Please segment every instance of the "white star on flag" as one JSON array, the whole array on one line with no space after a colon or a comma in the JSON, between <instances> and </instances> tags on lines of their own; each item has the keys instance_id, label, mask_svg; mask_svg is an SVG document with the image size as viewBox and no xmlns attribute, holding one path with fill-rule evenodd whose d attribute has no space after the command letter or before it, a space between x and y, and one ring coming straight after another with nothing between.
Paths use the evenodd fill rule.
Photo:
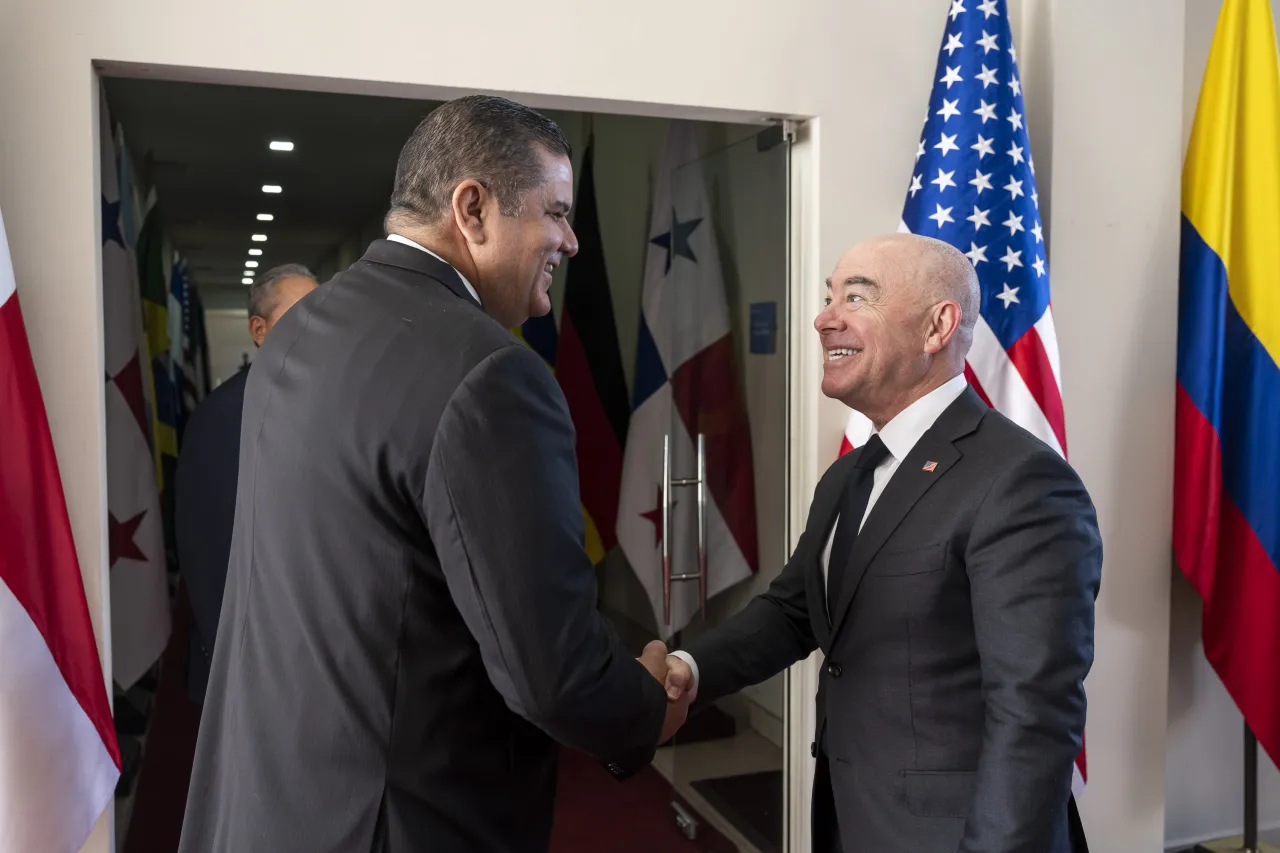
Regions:
<instances>
[{"instance_id":1,"label":"white star on flag","mask_svg":"<svg viewBox=\"0 0 1280 853\"><path fill-rule=\"evenodd\" d=\"M1014 75L1011 80L1007 85L1009 85L1015 97L1021 94L1020 80Z\"/></svg>"},{"instance_id":2,"label":"white star on flag","mask_svg":"<svg viewBox=\"0 0 1280 853\"><path fill-rule=\"evenodd\" d=\"M1043 277L1045 274L1045 262L1041 257L1037 256L1036 260L1032 266L1036 270L1038 277Z\"/></svg>"},{"instance_id":3,"label":"white star on flag","mask_svg":"<svg viewBox=\"0 0 1280 853\"><path fill-rule=\"evenodd\" d=\"M958 187L953 178L955 171L945 172L940 168L938 170L938 177L929 183L935 184L939 187L939 192L945 191L948 187Z\"/></svg>"},{"instance_id":4,"label":"white star on flag","mask_svg":"<svg viewBox=\"0 0 1280 853\"><path fill-rule=\"evenodd\" d=\"M994 104L987 104L984 100L980 100L980 107L974 111L974 114L980 116L984 125L989 120L993 120L997 118L995 111L997 106Z\"/></svg>"},{"instance_id":5,"label":"white star on flag","mask_svg":"<svg viewBox=\"0 0 1280 853\"><path fill-rule=\"evenodd\" d=\"M1012 61L1015 63L1017 62L1017 55L1016 46L1012 45L1008 50Z\"/></svg>"},{"instance_id":6,"label":"white star on flag","mask_svg":"<svg viewBox=\"0 0 1280 853\"><path fill-rule=\"evenodd\" d=\"M1021 251L1014 251L1010 245L1006 250L1006 253L1000 260L1008 265L1007 271L1010 272L1016 267L1022 267L1023 263L1020 261Z\"/></svg>"},{"instance_id":7,"label":"white star on flag","mask_svg":"<svg viewBox=\"0 0 1280 853\"><path fill-rule=\"evenodd\" d=\"M982 72L977 75L977 79L982 80L984 91L989 85L994 85L998 83L996 77L998 69L988 69L983 63L982 68Z\"/></svg>"},{"instance_id":8,"label":"white star on flag","mask_svg":"<svg viewBox=\"0 0 1280 853\"><path fill-rule=\"evenodd\" d=\"M1018 216L1010 212L1009 217L1002 224L1010 229L1010 238L1018 231L1026 230L1022 224L1023 216Z\"/></svg>"},{"instance_id":9,"label":"white star on flag","mask_svg":"<svg viewBox=\"0 0 1280 853\"><path fill-rule=\"evenodd\" d=\"M960 33L949 34L949 39L947 44L943 49L947 51L949 55L953 55L955 50L962 49L964 45L961 40Z\"/></svg>"},{"instance_id":10,"label":"white star on flag","mask_svg":"<svg viewBox=\"0 0 1280 853\"><path fill-rule=\"evenodd\" d=\"M944 134L940 134L940 141L933 147L941 150L944 157L951 151L959 150L959 146L954 142L959 134L954 134L950 136Z\"/></svg>"},{"instance_id":11,"label":"white star on flag","mask_svg":"<svg viewBox=\"0 0 1280 853\"><path fill-rule=\"evenodd\" d=\"M985 14L985 19L988 19L994 15L999 17L999 13L997 9L997 0L985 0L977 9Z\"/></svg>"},{"instance_id":12,"label":"white star on flag","mask_svg":"<svg viewBox=\"0 0 1280 853\"><path fill-rule=\"evenodd\" d=\"M955 221L950 214L953 208L949 207L944 209L940 204L936 204L936 212L928 217L936 221L939 228L948 223L952 223Z\"/></svg>"},{"instance_id":13,"label":"white star on flag","mask_svg":"<svg viewBox=\"0 0 1280 853\"><path fill-rule=\"evenodd\" d=\"M1031 231L1031 232L1036 238L1037 243L1043 242L1042 227L1038 221Z\"/></svg>"},{"instance_id":14,"label":"white star on flag","mask_svg":"<svg viewBox=\"0 0 1280 853\"><path fill-rule=\"evenodd\" d=\"M965 254L969 257L975 268L977 267L978 263L988 261L986 254L987 246L979 247L973 242L971 242L971 250Z\"/></svg>"},{"instance_id":15,"label":"white star on flag","mask_svg":"<svg viewBox=\"0 0 1280 853\"><path fill-rule=\"evenodd\" d=\"M996 298L1002 300L1007 311L1011 303L1019 303L1020 301L1017 296L1017 292L1021 288L1015 287L1011 289L1007 282L1003 284L1003 292L996 294Z\"/></svg>"},{"instance_id":16,"label":"white star on flag","mask_svg":"<svg viewBox=\"0 0 1280 853\"><path fill-rule=\"evenodd\" d=\"M1038 211L1038 189L1032 192L1031 198Z\"/></svg>"},{"instance_id":17,"label":"white star on flag","mask_svg":"<svg viewBox=\"0 0 1280 853\"><path fill-rule=\"evenodd\" d=\"M963 78L960 74L960 66L948 67L946 72L939 82L946 84L949 91L953 84L963 82Z\"/></svg>"},{"instance_id":18,"label":"white star on flag","mask_svg":"<svg viewBox=\"0 0 1280 853\"><path fill-rule=\"evenodd\" d=\"M1022 115L1015 110L1013 110L1007 118L1011 125L1013 131L1021 130L1023 126Z\"/></svg>"},{"instance_id":19,"label":"white star on flag","mask_svg":"<svg viewBox=\"0 0 1280 853\"><path fill-rule=\"evenodd\" d=\"M993 50L998 50L997 37L995 34L988 34L984 29L982 38L977 42L984 48L984 55Z\"/></svg>"},{"instance_id":20,"label":"white star on flag","mask_svg":"<svg viewBox=\"0 0 1280 853\"><path fill-rule=\"evenodd\" d=\"M954 116L958 116L961 112L958 108L959 99L949 101L944 98L942 107L936 114L943 116L945 122Z\"/></svg>"},{"instance_id":21,"label":"white star on flag","mask_svg":"<svg viewBox=\"0 0 1280 853\"><path fill-rule=\"evenodd\" d=\"M1011 178L1009 184L1002 188L1011 193L1011 200L1024 195L1022 188L1023 181L1019 181Z\"/></svg>"},{"instance_id":22,"label":"white star on flag","mask_svg":"<svg viewBox=\"0 0 1280 853\"><path fill-rule=\"evenodd\" d=\"M966 11L966 10L963 4L963 0L953 0L951 9L949 13L951 20L954 22L958 16Z\"/></svg>"},{"instance_id":23,"label":"white star on flag","mask_svg":"<svg viewBox=\"0 0 1280 853\"><path fill-rule=\"evenodd\" d=\"M993 139L986 139L979 133L977 143L970 148L978 152L980 160L987 155L994 155Z\"/></svg>"},{"instance_id":24,"label":"white star on flag","mask_svg":"<svg viewBox=\"0 0 1280 853\"><path fill-rule=\"evenodd\" d=\"M1024 160L1023 155L1023 150L1021 146L1013 145L1007 153L1013 160L1013 163L1016 165Z\"/></svg>"},{"instance_id":25,"label":"white star on flag","mask_svg":"<svg viewBox=\"0 0 1280 853\"><path fill-rule=\"evenodd\" d=\"M922 175L916 173L913 177L909 191L913 199L917 192L923 190L922 183Z\"/></svg>"},{"instance_id":26,"label":"white star on flag","mask_svg":"<svg viewBox=\"0 0 1280 853\"><path fill-rule=\"evenodd\" d=\"M924 140L922 138L919 143L919 147L916 156L916 160L918 163L919 158L926 153L925 144Z\"/></svg>"},{"instance_id":27,"label":"white star on flag","mask_svg":"<svg viewBox=\"0 0 1280 853\"><path fill-rule=\"evenodd\" d=\"M989 217L989 210L982 210L975 205L974 212L971 216L965 219L973 224L975 229L975 235L984 226L990 226L991 224Z\"/></svg>"},{"instance_id":28,"label":"white star on flag","mask_svg":"<svg viewBox=\"0 0 1280 853\"><path fill-rule=\"evenodd\" d=\"M980 170L976 170L976 176L968 183L976 187L979 197L983 191L989 189L994 189L990 180L991 174L984 174Z\"/></svg>"}]
</instances>

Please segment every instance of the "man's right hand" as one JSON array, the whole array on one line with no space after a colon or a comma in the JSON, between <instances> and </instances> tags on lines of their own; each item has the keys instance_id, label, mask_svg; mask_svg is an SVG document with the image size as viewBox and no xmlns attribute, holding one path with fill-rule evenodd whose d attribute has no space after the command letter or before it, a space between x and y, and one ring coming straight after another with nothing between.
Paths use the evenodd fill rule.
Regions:
<instances>
[{"instance_id":1,"label":"man's right hand","mask_svg":"<svg viewBox=\"0 0 1280 853\"><path fill-rule=\"evenodd\" d=\"M641 656L637 659L664 688L668 696L665 718L658 744L662 745L672 738L686 720L692 698L686 690L674 690L671 686L671 666L678 664L688 670L687 664L677 658L668 655L665 643L656 640L647 644ZM688 676L688 684L692 682L691 672Z\"/></svg>"}]
</instances>

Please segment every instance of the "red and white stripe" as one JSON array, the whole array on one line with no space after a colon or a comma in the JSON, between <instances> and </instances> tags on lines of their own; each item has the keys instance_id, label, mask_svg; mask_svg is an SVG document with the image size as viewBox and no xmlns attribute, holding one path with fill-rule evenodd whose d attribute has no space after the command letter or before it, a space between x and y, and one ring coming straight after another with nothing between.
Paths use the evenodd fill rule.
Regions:
<instances>
[{"instance_id":1,"label":"red and white stripe","mask_svg":"<svg viewBox=\"0 0 1280 853\"><path fill-rule=\"evenodd\" d=\"M978 316L972 345L966 361L966 376L970 384L987 403L1049 445L1066 459L1066 431L1061 389L1061 372L1059 350L1050 306L1046 306L1044 313L1031 329L1006 350L983 318ZM862 444L870 434L872 424L863 416L851 409L840 449L840 456ZM1082 792L1087 777L1085 752L1083 748L1073 767L1073 791L1078 795ZM899 230L905 232L909 230L903 222Z\"/></svg>"},{"instance_id":2,"label":"red and white stripe","mask_svg":"<svg viewBox=\"0 0 1280 853\"><path fill-rule=\"evenodd\" d=\"M110 804L121 768L104 679L86 601L50 433L22 319L3 224L0 217L0 667L0 851L41 851L74 853L83 846L100 814Z\"/></svg>"}]
</instances>

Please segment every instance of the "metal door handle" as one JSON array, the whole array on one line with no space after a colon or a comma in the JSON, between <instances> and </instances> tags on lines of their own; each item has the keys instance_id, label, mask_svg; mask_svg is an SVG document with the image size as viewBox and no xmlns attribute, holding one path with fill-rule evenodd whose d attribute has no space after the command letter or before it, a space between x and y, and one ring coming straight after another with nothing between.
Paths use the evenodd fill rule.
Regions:
<instances>
[{"instance_id":1,"label":"metal door handle","mask_svg":"<svg viewBox=\"0 0 1280 853\"><path fill-rule=\"evenodd\" d=\"M699 585L699 600L700 612L704 619L706 615L707 581L706 504L706 464L705 437L701 432L698 436L697 477L673 479L671 473L670 435L665 435L663 445L662 524L661 534L662 546L664 614L664 624L669 627L671 623L670 607L671 583L697 580ZM670 544L671 536L670 515L673 502L672 493L675 487L697 486L698 535L697 546L697 572L673 575L671 571L671 559Z\"/></svg>"}]
</instances>

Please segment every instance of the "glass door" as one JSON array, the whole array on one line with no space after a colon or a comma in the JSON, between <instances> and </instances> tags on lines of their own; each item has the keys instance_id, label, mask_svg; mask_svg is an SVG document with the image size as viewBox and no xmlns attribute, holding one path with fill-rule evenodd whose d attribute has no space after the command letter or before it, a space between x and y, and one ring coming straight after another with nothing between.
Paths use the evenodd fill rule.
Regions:
<instances>
[{"instance_id":1,"label":"glass door","mask_svg":"<svg viewBox=\"0 0 1280 853\"><path fill-rule=\"evenodd\" d=\"M670 173L670 222L650 240L669 253L667 328L653 331L671 357L672 406L663 459L663 611L660 632L675 649L729 618L770 585L787 557L788 409L789 180L790 140L780 125L762 130L745 126L688 124L696 146ZM701 850L777 853L786 849L787 743L786 672L694 714L657 761L672 786L672 818ZM667 155L679 145L672 134Z\"/></svg>"}]
</instances>

